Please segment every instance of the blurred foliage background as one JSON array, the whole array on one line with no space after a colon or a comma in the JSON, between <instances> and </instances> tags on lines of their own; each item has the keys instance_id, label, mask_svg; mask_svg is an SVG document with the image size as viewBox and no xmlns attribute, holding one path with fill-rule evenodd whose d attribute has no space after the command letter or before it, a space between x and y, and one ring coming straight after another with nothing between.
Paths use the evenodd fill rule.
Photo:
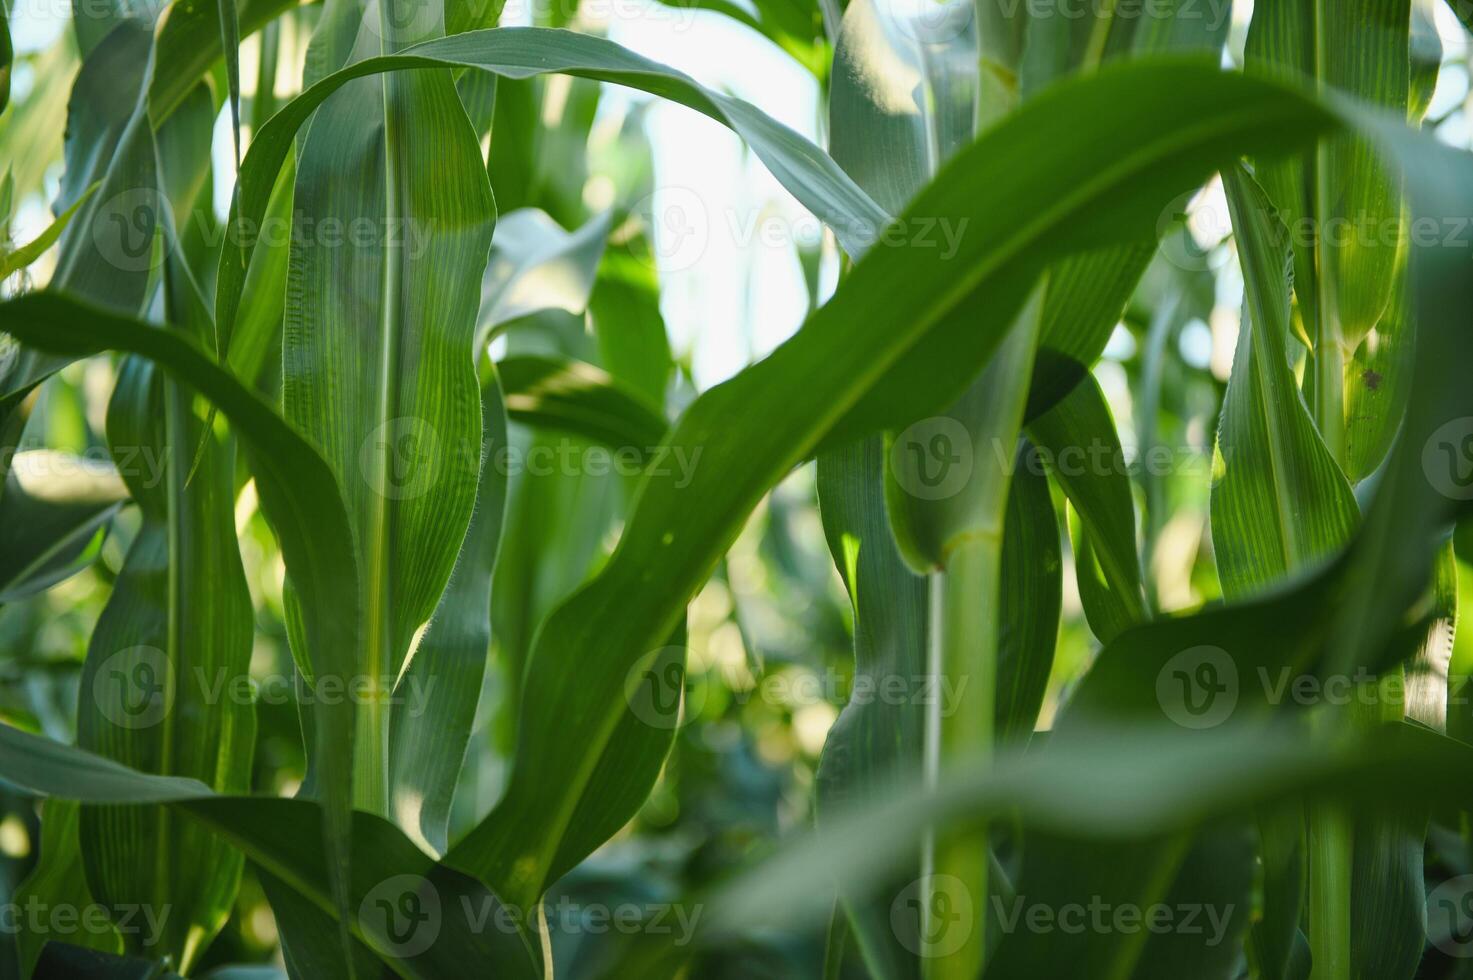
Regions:
<instances>
[{"instance_id":1,"label":"blurred foliage background","mask_svg":"<svg viewBox=\"0 0 1473 980\"><path fill-rule=\"evenodd\" d=\"M512 321L494 354L562 353L605 368L638 388L665 417L782 341L835 288L841 263L832 240L727 131L687 110L592 82L559 76L498 84L486 148L502 226L517 209L537 209L534 230L554 236L606 221L608 233L587 302L534 310ZM772 492L689 612L690 672L684 718L665 772L635 821L549 893L549 906L566 909L668 902L772 850L780 836L811 821L815 767L829 727L850 693L852 615L823 540L809 463ZM1167 237L1094 373L1111 403L1136 491L1150 602L1160 611L1189 611L1220 599L1207 526L1214 432L1234 348L1243 291L1219 183L1162 217ZM492 808L505 776L515 724L515 686L540 619L605 561L627 509L632 480L579 465L589 445L577 436L512 423L515 451L574 462L514 474L493 594L494 649L450 836L472 826ZM830 44L820 0L673 0L669 7L646 0L510 0L500 23L566 26L604 35L749 100L821 142ZM69 744L74 740L76 690L89 635L138 523L125 506L78 558L83 570L48 591L0 606L0 716ZM79 63L68 11L55 0L21 0L8 12L16 49L11 105L0 121L0 163L11 175L0 234L13 247L45 227L60 178L66 100ZM297 708L284 696L292 673L283 615L281 557L247 487L235 517L255 607L259 727L254 791L290 793L305 772ZM108 361L93 359L71 365L39 392L23 449L43 446L106 461L102 416L114 378ZM242 115L247 135L299 88L306 43L320 8L308 3L242 43ZM1469 53L1462 28L1442 4L1417 4L1420 29L1440 38L1441 69L1428 117L1441 139L1465 147L1470 141ZM825 936L773 933L695 967L706 978L819 976ZM203 964L278 961L273 918L249 870L234 915ZM1082 615L1066 536L1063 618L1043 723L1099 647ZM32 800L0 793L0 903L34 865L39 824ZM633 366L608 363L589 325L602 317L626 319L666 353ZM560 976L583 977L580 943L597 937L549 918ZM214 77L216 173L230 172L230 133L223 70ZM196 234L206 242L226 215L229 187L213 184ZM1226 58L1239 63L1251 4L1237 3ZM0 287L8 296L49 275L49 256ZM1453 673L1473 669L1473 628L1458 635ZM1469 858L1449 839L1443 861L1467 871ZM1473 567L1460 560L1460 592L1473 591ZM0 977L16 976L15 956L0 951ZM0 922L0 945L14 945L14 928Z\"/></svg>"}]
</instances>

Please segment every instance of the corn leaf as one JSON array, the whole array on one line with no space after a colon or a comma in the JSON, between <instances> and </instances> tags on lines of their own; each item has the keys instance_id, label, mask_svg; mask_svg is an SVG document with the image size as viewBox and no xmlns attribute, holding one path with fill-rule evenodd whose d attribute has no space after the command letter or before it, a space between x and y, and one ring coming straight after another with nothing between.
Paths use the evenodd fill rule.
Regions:
<instances>
[{"instance_id":1,"label":"corn leaf","mask_svg":"<svg viewBox=\"0 0 1473 980\"><path fill-rule=\"evenodd\" d=\"M251 448L250 458L264 512L275 530L303 614L300 625L312 662L302 665L306 682L316 690L340 691L354 674L360 617L357 555L336 478L318 452L278 415L216 364L196 346L178 336L56 294L31 294L0 304L0 328L33 347L77 358L104 349L121 349L145 356L208 396ZM340 910L348 908L351 778L350 748L354 737L355 700L336 694L314 698L315 712L310 758L325 810L323 825L328 877Z\"/></svg>"},{"instance_id":2,"label":"corn leaf","mask_svg":"<svg viewBox=\"0 0 1473 980\"><path fill-rule=\"evenodd\" d=\"M1052 409L1029 424L1029 435L1046 454L1054 480L1062 487L1079 519L1075 542L1076 575L1088 622L1097 637L1107 644L1124 630L1147 619L1136 540L1135 507L1123 454L1110 411L1097 382L1089 375Z\"/></svg>"},{"instance_id":3,"label":"corn leaf","mask_svg":"<svg viewBox=\"0 0 1473 980\"><path fill-rule=\"evenodd\" d=\"M1233 599L1261 590L1337 553L1350 540L1360 516L1353 493L1315 428L1287 360L1291 278L1288 235L1263 190L1240 168L1223 174L1245 277L1247 307L1219 430L1212 499L1212 532L1224 594Z\"/></svg>"},{"instance_id":4,"label":"corn leaf","mask_svg":"<svg viewBox=\"0 0 1473 980\"><path fill-rule=\"evenodd\" d=\"M542 977L538 951L531 945L522 920L511 919L484 885L435 863L389 822L368 814L354 814L355 872L350 886L351 912L342 924L353 933L355 959L371 954L390 974L409 978L445 976L468 963L492 963L513 978ZM84 751L0 724L0 779L42 795L100 804L157 802L228 840L275 882L287 888L322 920L330 923L337 913L331 886L330 852L321 847L326 819L324 810L310 801L272 798L219 796L195 780L146 774ZM345 975L346 955L326 975Z\"/></svg>"},{"instance_id":5,"label":"corn leaf","mask_svg":"<svg viewBox=\"0 0 1473 980\"><path fill-rule=\"evenodd\" d=\"M55 451L34 450L16 454L0 498L0 602L12 602L46 589L78 571L101 534L128 495L114 468Z\"/></svg>"},{"instance_id":6,"label":"corn leaf","mask_svg":"<svg viewBox=\"0 0 1473 980\"><path fill-rule=\"evenodd\" d=\"M672 449L704 450L693 480L678 489L674 478L648 475L618 548L601 576L558 609L542 627L533 664L579 655L580 671L531 670L523 703L544 708L526 711L511 783L497 811L446 856L449 863L484 874L513 905L527 905L541 893L593 766L628 706L621 694L625 675L654 658L690 596L709 573L760 496L792 466L824 443L841 444L858 432L905 423L915 410L949 403L985 360L1027 295L1017 281L1063 251L1130 233L1160 208L1159 194L1190 184L1230 145L1282 146L1287 113L1297 136L1318 130L1327 120L1319 110L1274 87L1189 65L1113 69L1087 81L1058 87L963 151L906 215L958 215L970 220L960 255L944 263L931 250L882 247L869 252L833 299L773 355L696 400L666 442ZM856 404L883 378L885 395L924 366L928 395ZM1104 179L1080 155L1056 152L1078 141L1128 163ZM1189 134L1166 123L1187 90L1195 123ZM566 774L554 785L536 775L551 770ZM1045 145L1052 172L1037 166ZM1150 93L1173 92L1158 105ZM1133 131L1130 120L1152 121Z\"/></svg>"}]
</instances>

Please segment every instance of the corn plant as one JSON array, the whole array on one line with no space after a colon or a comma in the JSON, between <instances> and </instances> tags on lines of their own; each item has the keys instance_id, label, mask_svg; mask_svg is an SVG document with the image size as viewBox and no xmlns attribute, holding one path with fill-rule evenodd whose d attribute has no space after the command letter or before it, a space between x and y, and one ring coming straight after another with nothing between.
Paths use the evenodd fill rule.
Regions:
<instances>
[{"instance_id":1,"label":"corn plant","mask_svg":"<svg viewBox=\"0 0 1473 980\"><path fill-rule=\"evenodd\" d=\"M1466 976L1473 951L1473 717L1465 701L1473 648L1456 629L1473 489L1473 173L1464 108L1473 14L1461 0L1171 0L1088 3L690 2L640 8L765 37L821 94L820 146L751 103L619 45L579 3L536 7L519 27L501 4L462 0L78 2L54 41L10 43L28 13L0 10L0 541L0 837L4 976L579 977L1196 977L1334 980ZM667 209L643 106L672 102L726 128L824 232L793 247L810 303L801 327L711 386L662 317L663 251L685 213ZM843 684L802 702L772 685L828 672ZM613 87L640 98L610 126Z\"/></svg>"}]
</instances>

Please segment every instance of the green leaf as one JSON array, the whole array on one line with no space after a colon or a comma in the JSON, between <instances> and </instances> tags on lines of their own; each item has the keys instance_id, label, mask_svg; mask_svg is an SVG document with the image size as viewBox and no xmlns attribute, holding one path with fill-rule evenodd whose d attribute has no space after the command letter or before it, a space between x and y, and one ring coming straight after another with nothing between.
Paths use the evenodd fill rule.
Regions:
<instances>
[{"instance_id":1,"label":"green leaf","mask_svg":"<svg viewBox=\"0 0 1473 980\"><path fill-rule=\"evenodd\" d=\"M92 547L126 498L127 490L112 467L56 451L34 450L17 454L7 475L4 491L0 496L0 603L14 601L44 590L80 570L92 553Z\"/></svg>"},{"instance_id":2,"label":"green leaf","mask_svg":"<svg viewBox=\"0 0 1473 980\"><path fill-rule=\"evenodd\" d=\"M506 395L506 409L511 418L529 425L572 433L590 438L622 452L627 450L641 462L660 444L668 427L664 419L648 402L597 367L581 362L528 355L508 357L497 364Z\"/></svg>"},{"instance_id":3,"label":"green leaf","mask_svg":"<svg viewBox=\"0 0 1473 980\"><path fill-rule=\"evenodd\" d=\"M586 311L610 228L610 214L600 214L573 233L565 232L544 212L533 209L519 209L499 217L482 286L477 336L485 337L509 322L547 309L560 309L574 315Z\"/></svg>"},{"instance_id":4,"label":"green leaf","mask_svg":"<svg viewBox=\"0 0 1473 980\"><path fill-rule=\"evenodd\" d=\"M256 733L254 705L239 695L248 678L253 622L251 600L234 534L234 454L205 431L181 388L144 360L125 360L108 411L109 446L143 518L91 637L81 680L78 713L78 745L137 770L192 778L222 793L247 792ZM128 953L170 960L187 973L225 922L233 908L241 870L241 858L204 828L180 824L175 815L158 807L84 807L81 820L82 850L90 886L103 905L176 909L159 935L123 934ZM168 318L196 339L210 333L204 302L178 261L171 258L166 265ZM194 480L186 479L191 456L180 447L201 445L205 445ZM195 582L212 583L206 594L190 594ZM142 472L137 460L153 461L155 468Z\"/></svg>"},{"instance_id":5,"label":"green leaf","mask_svg":"<svg viewBox=\"0 0 1473 980\"><path fill-rule=\"evenodd\" d=\"M85 204L100 185L96 182L33 239L25 244L14 249L0 258L0 280L7 278L32 264L44 254L59 238L79 209Z\"/></svg>"},{"instance_id":6,"label":"green leaf","mask_svg":"<svg viewBox=\"0 0 1473 980\"><path fill-rule=\"evenodd\" d=\"M42 806L40 853L35 867L27 878L17 885L13 899L21 908L32 902L51 907L71 906L81 908L91 905L94 899L86 881L78 837L79 805L69 800L49 800ZM32 976L44 944L51 940L45 919L30 923L22 916L16 938L22 976ZM110 925L107 929L66 935L67 941L87 945L101 952L120 953L123 948L121 938Z\"/></svg>"},{"instance_id":7,"label":"green leaf","mask_svg":"<svg viewBox=\"0 0 1473 980\"><path fill-rule=\"evenodd\" d=\"M409 665L395 685L395 700L404 706L390 714L390 808L398 824L442 854L448 846L450 808L471 736L491 640L491 588L506 507L508 472L500 454L507 445L506 411L494 369L487 369L482 381L482 446L475 508L448 585Z\"/></svg>"},{"instance_id":8,"label":"green leaf","mask_svg":"<svg viewBox=\"0 0 1473 980\"><path fill-rule=\"evenodd\" d=\"M509 788L496 812L447 855L449 863L485 874L512 905L525 905L539 895L592 767L628 707L622 694L624 678L657 650L763 493L797 462L826 445L841 445L860 433L904 424L920 412L949 403L976 374L1025 299L1024 276L1069 250L1131 235L1157 215L1163 199L1196 181L1225 153L1249 147L1265 150L1321 131L1329 121L1324 112L1281 88L1194 65L1127 66L1049 91L967 148L911 206L910 215L952 215L969 221L959 254L943 262L933 249L880 246L868 253L837 293L796 335L767 358L696 400L666 442L674 450L703 452L690 482L649 473L617 549L601 575L557 610L543 626L524 691L523 728ZM537 670L536 664L576 657L579 670ZM1092 160L1120 160L1119 167L1101 172ZM562 772L555 784L538 774Z\"/></svg>"},{"instance_id":9,"label":"green leaf","mask_svg":"<svg viewBox=\"0 0 1473 980\"><path fill-rule=\"evenodd\" d=\"M881 438L874 436L818 457L818 498L829 549L847 588L854 615L854 695L841 711L827 737L816 775L816 820L821 832L826 830L831 812L841 812L844 806L884 800L897 790L921 764L924 709L917 699L874 696L887 684L921 685L926 674L926 580L907 567L892 540L884 502L883 475L885 455ZM915 958L893 924L890 901L875 889L858 889L842 893L853 926L851 936L873 975L883 978L916 976ZM919 930L919 918L911 917L907 928ZM896 892L904 883L904 877L892 883Z\"/></svg>"},{"instance_id":10,"label":"green leaf","mask_svg":"<svg viewBox=\"0 0 1473 980\"><path fill-rule=\"evenodd\" d=\"M520 980L542 977L540 954L528 935L525 920L513 917L482 884L434 862L388 821L361 812L353 815L354 875L350 884L348 912L336 923L351 931L354 958L376 957L392 975L428 980L454 974L469 963L490 964ZM300 904L295 906L331 928L338 909L331 885L330 851L321 846L328 824L326 811L311 801L261 797L219 796L193 780L145 774L71 746L0 725L0 778L36 793L91 803L163 803L232 843L275 885L288 889ZM309 975L347 976L341 957L324 972Z\"/></svg>"},{"instance_id":11,"label":"green leaf","mask_svg":"<svg viewBox=\"0 0 1473 980\"><path fill-rule=\"evenodd\" d=\"M199 2L185 4L173 3L166 8L159 24L156 59L159 67L150 82L147 98L149 115L157 128L178 108L190 91L222 56L222 51L231 45L226 39L229 28L222 20L223 4ZM299 0L239 0L235 10L237 26L236 39L251 35L298 5Z\"/></svg>"},{"instance_id":12,"label":"green leaf","mask_svg":"<svg viewBox=\"0 0 1473 980\"><path fill-rule=\"evenodd\" d=\"M1004 529L1001 572L1000 635L998 643L996 733L999 744L1027 742L1037 724L1053 662L1062 604L1062 561L1058 521L1043 468L1036 458L1036 449L1024 439L1021 443L1011 478Z\"/></svg>"},{"instance_id":13,"label":"green leaf","mask_svg":"<svg viewBox=\"0 0 1473 980\"><path fill-rule=\"evenodd\" d=\"M318 452L280 416L193 345L179 336L56 294L29 294L0 304L0 328L30 346L73 357L85 356L107 348L144 355L209 398L250 448L249 456L263 510L275 530L302 613L301 630L310 662L299 664L314 694L326 690L330 696L316 696L310 763L324 804L323 841L329 880L340 909L348 909L347 887L351 841L350 812L352 771L347 749L353 743L355 702L338 694L354 675L360 616L358 559L336 478Z\"/></svg>"},{"instance_id":14,"label":"green leaf","mask_svg":"<svg viewBox=\"0 0 1473 980\"><path fill-rule=\"evenodd\" d=\"M1264 192L1245 171L1235 167L1223 173L1246 286L1246 311L1219 428L1211 502L1213 543L1224 594L1231 599L1261 591L1297 571L1332 557L1352 538L1360 514L1350 487L1321 439L1305 405L1287 359L1289 329L1291 268L1288 234Z\"/></svg>"},{"instance_id":15,"label":"green leaf","mask_svg":"<svg viewBox=\"0 0 1473 980\"><path fill-rule=\"evenodd\" d=\"M298 129L329 95L352 80L370 74L405 69L467 67L489 71L505 78L524 79L547 73L562 73L628 85L684 104L735 130L794 195L835 230L842 244L851 251L861 250L886 223L889 217L849 180L823 152L745 102L707 90L686 76L645 59L603 39L565 31L534 28L503 28L456 35L419 44L393 55L360 61L324 78L286 106L256 135L242 168L239 184L239 214L248 221L259 221L276 175ZM250 251L249 242L229 243L222 254L217 318L227 338L238 311L241 285Z\"/></svg>"},{"instance_id":16,"label":"green leaf","mask_svg":"<svg viewBox=\"0 0 1473 980\"><path fill-rule=\"evenodd\" d=\"M298 154L293 226L309 229L293 242L287 278L283 344L283 415L320 446L342 489L363 575L363 614L353 674L368 685L354 753L356 807L387 814L389 705L383 702L404 664L415 633L433 615L452 571L474 507L481 449L479 388L473 355L479 292L496 214L477 140L447 70L358 80L339 89L316 113ZM372 229L366 239L346 244L311 232L328 227ZM267 143L266 126L252 146ZM424 29L417 18L405 29Z\"/></svg>"},{"instance_id":17,"label":"green leaf","mask_svg":"<svg viewBox=\"0 0 1473 980\"><path fill-rule=\"evenodd\" d=\"M6 4L0 2L0 113L4 112L9 103L11 82L11 72L14 59L14 51L9 28L9 16Z\"/></svg>"},{"instance_id":18,"label":"green leaf","mask_svg":"<svg viewBox=\"0 0 1473 980\"><path fill-rule=\"evenodd\" d=\"M1048 412L1030 422L1028 431L1050 464L1049 469L1079 517L1077 533L1073 534L1080 593L1091 629L1102 642L1109 643L1125 629L1147 620L1136 538L1135 507L1123 452L1109 407L1097 382L1090 374Z\"/></svg>"}]
</instances>

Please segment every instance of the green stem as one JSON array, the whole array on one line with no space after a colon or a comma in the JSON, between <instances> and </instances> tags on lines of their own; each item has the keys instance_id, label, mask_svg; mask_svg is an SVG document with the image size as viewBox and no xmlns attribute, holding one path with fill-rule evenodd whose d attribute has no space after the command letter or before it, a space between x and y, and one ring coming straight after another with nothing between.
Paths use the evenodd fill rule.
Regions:
<instances>
[{"instance_id":1,"label":"green stem","mask_svg":"<svg viewBox=\"0 0 1473 980\"><path fill-rule=\"evenodd\" d=\"M927 706L928 728L936 733L940 758L950 762L988 758L993 752L1002 542L1000 533L978 531L961 538L950 548L945 569L933 574L930 586L931 618L931 659L945 683L946 698L935 696ZM990 855L986 831L942 835L937 841L922 919L924 950L932 954L924 960L923 973L929 980L971 980L980 974L985 958Z\"/></svg>"},{"instance_id":2,"label":"green stem","mask_svg":"<svg viewBox=\"0 0 1473 980\"><path fill-rule=\"evenodd\" d=\"M1309 868L1309 931L1313 962L1311 980L1349 980L1351 973L1351 895L1354 853L1353 824L1342 806L1327 804L1310 807L1307 821ZM1312 368L1314 372L1314 420L1332 457L1344 469L1346 454L1343 384L1344 361L1338 325L1336 267L1323 239L1324 225L1332 214L1328 142L1322 139L1316 148L1314 174L1315 211L1320 224L1316 240L1317 318ZM1323 0L1314 0L1316 77L1322 90L1326 87L1325 20L1334 15ZM1348 731L1352 723L1349 712L1326 706L1315 720L1317 734L1324 739L1333 739Z\"/></svg>"}]
</instances>

